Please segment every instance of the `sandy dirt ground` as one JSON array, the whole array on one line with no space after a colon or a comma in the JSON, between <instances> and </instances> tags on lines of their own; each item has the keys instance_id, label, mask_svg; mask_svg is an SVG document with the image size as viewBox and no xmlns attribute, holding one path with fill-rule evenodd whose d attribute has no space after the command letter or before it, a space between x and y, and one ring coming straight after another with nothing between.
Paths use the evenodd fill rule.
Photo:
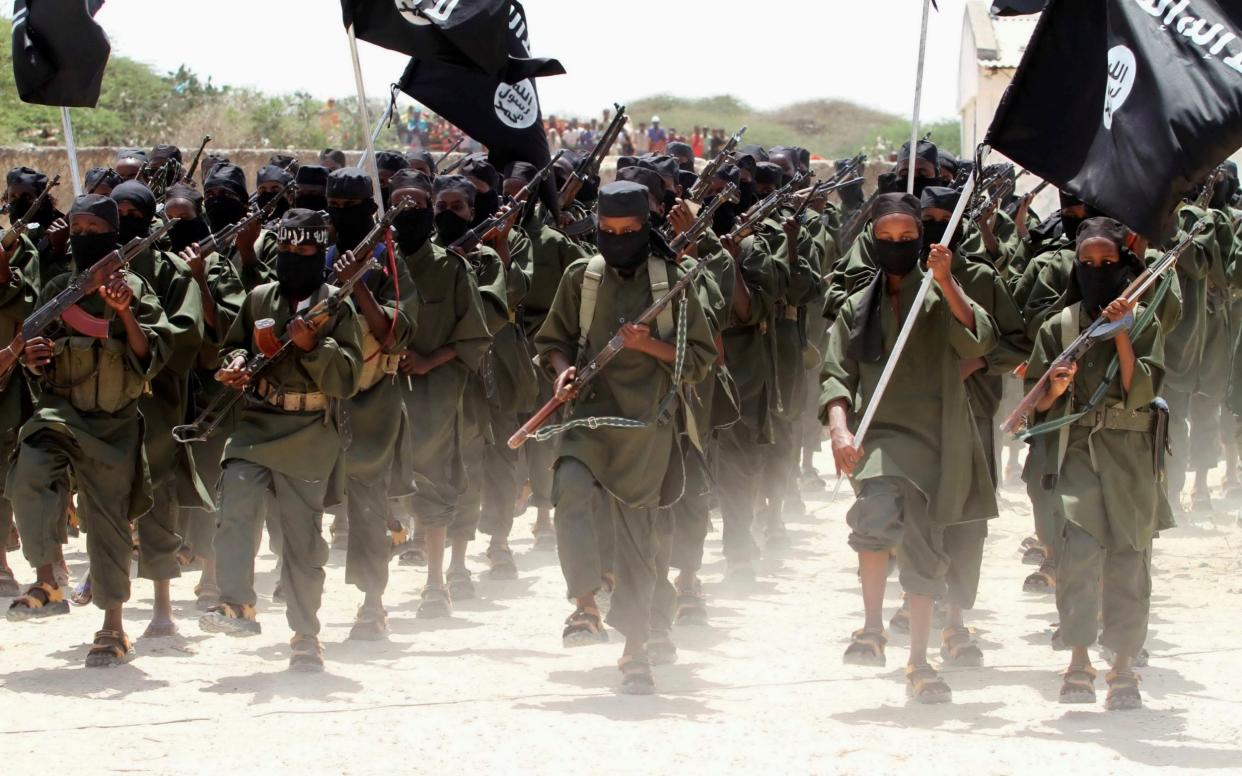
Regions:
<instances>
[{"instance_id":1,"label":"sandy dirt ground","mask_svg":"<svg viewBox=\"0 0 1242 776\"><path fill-rule=\"evenodd\" d=\"M845 503L827 506L825 496L807 498L813 515L789 521L795 547L783 557L763 560L760 580L748 596L723 590L719 532L710 535L704 577L711 604L711 627L677 630L680 662L657 670L659 696L617 696L619 636L606 646L565 650L559 640L567 610L555 554L531 551L529 514L514 531L521 578L511 582L478 581L479 598L459 603L452 620L428 621L413 617L421 574L395 565L389 597L392 637L382 644L345 641L360 594L344 583L343 552L333 550L323 611L326 674L290 674L284 606L272 603L274 557L264 549L257 563L262 636L244 641L199 632L191 591L196 574L173 583L182 635L170 639L138 641L134 662L111 670L85 670L86 644L101 619L94 608L42 623L0 623L0 762L3 773L344 773L793 773L1044 773L1242 772L1242 533L1235 506L1166 534L1156 543L1150 667L1142 670L1146 709L1128 713L1058 705L1059 672L1068 659L1048 646L1056 611L1052 597L1022 593L1018 543L1030 530L1029 506L1021 489L1003 491L1003 517L992 522L979 601L972 618L986 653L986 668L947 671L956 702L932 708L906 704L902 675L906 640L895 636L885 669L844 666L841 659L847 635L862 623L854 560L846 544ZM150 613L150 585L138 582L125 620L131 633L140 634ZM85 571L84 543L76 540L68 555L75 577ZM901 598L895 579L888 589L888 614ZM481 542L470 558L476 571L485 568Z\"/></svg>"}]
</instances>

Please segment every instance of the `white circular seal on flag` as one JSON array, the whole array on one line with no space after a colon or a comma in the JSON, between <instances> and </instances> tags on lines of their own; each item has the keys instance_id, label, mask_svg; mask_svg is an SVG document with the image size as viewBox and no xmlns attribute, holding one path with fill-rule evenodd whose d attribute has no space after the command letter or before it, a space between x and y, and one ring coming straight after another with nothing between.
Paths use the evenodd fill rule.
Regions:
<instances>
[{"instance_id":1,"label":"white circular seal on flag","mask_svg":"<svg viewBox=\"0 0 1242 776\"><path fill-rule=\"evenodd\" d=\"M405 21L411 24L422 26L428 26L432 23L423 15L420 9L423 0L393 0L395 9Z\"/></svg>"},{"instance_id":2,"label":"white circular seal on flag","mask_svg":"<svg viewBox=\"0 0 1242 776\"><path fill-rule=\"evenodd\" d=\"M539 114L538 98L533 83L527 78L515 84L499 83L494 96L494 108L498 119L507 126L516 129L523 129L533 126Z\"/></svg>"},{"instance_id":3,"label":"white circular seal on flag","mask_svg":"<svg viewBox=\"0 0 1242 776\"><path fill-rule=\"evenodd\" d=\"M1137 68L1135 55L1132 50L1122 44L1109 49L1107 61L1108 67L1108 76L1103 114L1103 126L1111 130L1114 116L1121 108L1131 93L1135 82Z\"/></svg>"}]
</instances>

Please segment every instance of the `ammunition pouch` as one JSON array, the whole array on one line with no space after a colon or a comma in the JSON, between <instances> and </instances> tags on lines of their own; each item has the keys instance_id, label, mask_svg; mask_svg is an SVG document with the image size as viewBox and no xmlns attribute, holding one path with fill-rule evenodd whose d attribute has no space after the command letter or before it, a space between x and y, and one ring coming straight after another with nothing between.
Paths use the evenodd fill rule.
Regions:
<instances>
[{"instance_id":1,"label":"ammunition pouch","mask_svg":"<svg viewBox=\"0 0 1242 776\"><path fill-rule=\"evenodd\" d=\"M256 395L262 400L268 404L286 412L323 412L327 410L329 405L329 400L326 394L319 392L300 393L292 392L285 392L275 385L261 378L256 387Z\"/></svg>"},{"instance_id":2,"label":"ammunition pouch","mask_svg":"<svg viewBox=\"0 0 1242 776\"><path fill-rule=\"evenodd\" d=\"M1166 472L1166 455L1172 454L1171 441L1168 433L1170 416L1169 408L1166 401L1162 397L1157 397L1150 406L1155 416L1154 435L1154 471L1158 477L1163 477Z\"/></svg>"},{"instance_id":3,"label":"ammunition pouch","mask_svg":"<svg viewBox=\"0 0 1242 776\"><path fill-rule=\"evenodd\" d=\"M363 360L359 390L360 392L368 390L373 387L386 377L395 375L400 361L400 354L390 354L382 352L382 345L371 332L364 319L359 315L359 320L363 330L363 336L361 345Z\"/></svg>"},{"instance_id":4,"label":"ammunition pouch","mask_svg":"<svg viewBox=\"0 0 1242 776\"><path fill-rule=\"evenodd\" d=\"M91 337L69 337L57 341L54 347L51 368L44 376L44 381L53 394L67 398L79 412L117 413L130 405L149 390L146 380L131 367L127 360L126 343L114 339L100 340Z\"/></svg>"}]
</instances>

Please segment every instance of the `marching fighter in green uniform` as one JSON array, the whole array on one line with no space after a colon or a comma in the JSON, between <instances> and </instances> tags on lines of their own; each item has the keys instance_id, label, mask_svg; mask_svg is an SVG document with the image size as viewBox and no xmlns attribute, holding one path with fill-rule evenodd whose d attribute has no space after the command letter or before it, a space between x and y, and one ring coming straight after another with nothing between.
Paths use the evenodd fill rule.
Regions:
<instances>
[{"instance_id":1,"label":"marching fighter in green uniform","mask_svg":"<svg viewBox=\"0 0 1242 776\"><path fill-rule=\"evenodd\" d=\"M145 636L165 636L175 634L170 595L170 580L181 575L177 555L183 543L177 524L180 505L192 507L211 502L196 474L192 452L172 439L172 428L184 422L188 403L188 376L203 342L204 323L200 291L186 263L172 255L152 248L136 256L129 264L129 271L144 279L161 303L172 338L165 365L150 382L150 391L138 401L144 423L145 445L154 499L153 508L135 522L139 550L138 575L156 583L152 620ZM132 180L116 186L110 197L117 202L120 222L118 234L122 244L148 235L156 207L155 195L143 184Z\"/></svg>"},{"instance_id":2,"label":"marching fighter in green uniform","mask_svg":"<svg viewBox=\"0 0 1242 776\"><path fill-rule=\"evenodd\" d=\"M37 392L34 416L22 426L17 453L5 484L22 535L24 556L37 570L38 583L8 609L10 621L68 613L68 604L51 568L59 550L72 479L79 491L79 513L86 532L94 604L104 611L104 622L87 657L87 666L105 666L128 660L133 648L123 629L122 606L130 594L129 571L132 560L131 524L153 506L138 401L172 351L173 333L153 291L136 274L119 272L95 293L77 303L85 314L108 318L108 338L98 340L78 333L61 323L26 344L24 358ZM84 271L119 246L117 202L98 195L76 197L69 215L74 271ZM44 304L68 285L70 273L46 281L39 292L38 303Z\"/></svg>"},{"instance_id":3,"label":"marching fighter in green uniform","mask_svg":"<svg viewBox=\"0 0 1242 776\"><path fill-rule=\"evenodd\" d=\"M341 403L356 392L362 368L361 331L352 306L342 304L331 321L312 322L300 315L332 292L323 281L329 226L322 213L293 208L283 216L278 235L281 249L275 262L276 282L262 285L249 292L223 343L224 365L216 378L237 391L256 379L255 399L245 406L225 445L219 494L219 523L215 540L221 603L199 619L202 630L238 636L256 635L261 630L255 615L254 566L261 526L271 498L277 506L281 528L281 580L287 604L286 616L293 632L290 667L297 670L323 670L318 617L329 549L320 532L323 509L342 503L345 471L341 427ZM271 333L293 342L289 356L257 377L246 370L246 364L259 350L255 324L271 322Z\"/></svg>"},{"instance_id":4,"label":"marching fighter in green uniform","mask_svg":"<svg viewBox=\"0 0 1242 776\"><path fill-rule=\"evenodd\" d=\"M1163 439L1158 439L1160 409L1154 404L1163 378L1163 338L1160 320L1153 316L1142 329L1121 330L1114 339L1097 343L1077 363L1055 368L1049 388L1037 405L1037 419L1061 416L1081 409L1081 401L1095 392L1115 359L1118 365L1103 400L1094 411L1059 431L1050 441L1062 452L1044 468L1055 480L1051 499L1064 525L1057 541L1057 605L1062 639L1073 651L1060 696L1063 703L1095 702L1095 675L1087 649L1097 640L1116 655L1108 680L1108 709L1133 709L1142 705L1132 662L1146 639L1151 591L1151 548L1156 532L1173 524L1161 471ZM1110 321L1119 321L1135 310L1118 296L1143 265L1125 249L1125 228L1110 218L1090 218L1077 229L1078 261L1064 305L1041 327L1027 373L1029 388L1049 367L1054 358L1102 312Z\"/></svg>"},{"instance_id":5,"label":"marching fighter in green uniform","mask_svg":"<svg viewBox=\"0 0 1242 776\"><path fill-rule=\"evenodd\" d=\"M709 326L694 293L683 294L653 328L632 323L653 300L653 285L674 284L683 270L650 252L648 189L642 185L621 180L600 189L597 241L602 257L575 263L567 270L535 343L541 358L556 374L556 392L566 395L577 371L619 331L626 347L568 409L569 423L601 417L641 422L638 427L570 427L558 440L554 487L559 554L570 597L578 607L569 620L603 631L593 596L600 586L601 568L594 512L600 508L611 513L615 540L616 589L607 621L627 637L621 664L624 692L650 693L654 687L647 647L657 584L667 580L671 518L668 508L682 495L684 484L678 426L673 415L685 385L702 381L716 355Z\"/></svg>"},{"instance_id":6,"label":"marching fighter in green uniform","mask_svg":"<svg viewBox=\"0 0 1242 776\"><path fill-rule=\"evenodd\" d=\"M886 637L882 625L883 596L890 550L897 547L901 583L910 600L911 646L906 672L910 697L923 704L950 701L951 689L926 661L933 598L947 594L946 576L954 560L954 547L946 538L948 527L997 516L997 505L961 371L961 361L986 356L997 344L991 316L968 298L952 274L952 253L942 245L931 245L927 263L936 283L917 312L909 308L924 276L917 264L923 242L919 201L910 195L884 194L872 202L873 255L880 272L864 290L850 297L833 324L824 363L824 385L821 399L839 471L852 477L860 494L848 514L851 547L858 552L866 621L844 654L846 662L884 665ZM873 394L886 360L890 358L904 315L919 316L860 450L848 425L850 411L860 415Z\"/></svg>"},{"instance_id":7,"label":"marching fighter in green uniform","mask_svg":"<svg viewBox=\"0 0 1242 776\"><path fill-rule=\"evenodd\" d=\"M474 187L462 176L437 177L434 185L422 174L399 172L393 178L393 202L412 196L434 216L430 219L421 213L418 222L397 230L397 244L419 294L419 306L414 335L399 364L407 414L415 431L412 468L416 492L410 501L416 523L425 537L424 541L427 578L418 612L420 617L442 617L451 613L451 597L445 585L443 562L445 544L451 523L468 518L457 509L466 484L461 447L461 414L467 374L478 371L491 341L473 269L460 255L444 250L440 244L450 244L469 229ZM439 235L436 243L429 240L433 222ZM410 562L412 550L402 554L402 563Z\"/></svg>"},{"instance_id":8,"label":"marching fighter in green uniform","mask_svg":"<svg viewBox=\"0 0 1242 776\"><path fill-rule=\"evenodd\" d=\"M366 597L356 616L349 638L368 640L382 639L387 633L387 617L382 598L388 582L388 568L392 552L390 533L390 497L409 496L414 490L408 455L411 431L405 414L400 387L395 377L399 360L411 337L418 308L417 291L404 262L396 260L385 241L380 241L371 254L381 263L382 270L369 270L363 281L354 286L352 297L362 335L362 366L357 393L345 402L349 432L346 460L346 507L349 517L350 535L346 550L346 581L361 589ZM375 205L372 178L361 169L348 167L331 172L326 192L336 245L329 249L327 259L341 281L348 280L360 265L352 253L374 225Z\"/></svg>"}]
</instances>

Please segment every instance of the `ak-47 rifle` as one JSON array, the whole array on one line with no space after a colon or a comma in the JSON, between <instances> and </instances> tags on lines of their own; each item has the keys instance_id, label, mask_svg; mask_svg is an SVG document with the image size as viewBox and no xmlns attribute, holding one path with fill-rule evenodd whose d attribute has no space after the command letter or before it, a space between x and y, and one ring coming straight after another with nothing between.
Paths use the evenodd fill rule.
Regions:
<instances>
[{"instance_id":1,"label":"ak-47 rifle","mask_svg":"<svg viewBox=\"0 0 1242 776\"><path fill-rule=\"evenodd\" d=\"M846 162L836 169L831 177L813 186L802 198L801 202L793 215L799 219L813 201L837 189L863 182L863 177L858 174L866 160L865 154L859 154ZM844 180L847 176L853 176L848 180Z\"/></svg>"},{"instance_id":2,"label":"ak-47 rifle","mask_svg":"<svg viewBox=\"0 0 1242 776\"><path fill-rule=\"evenodd\" d=\"M1049 387L1052 375L1057 369L1079 361L1096 343L1111 340L1123 330L1129 330L1135 319L1130 315L1119 321L1113 322L1101 314L1059 355L1055 358L1033 388L1027 393L1001 426L1004 432L1018 435L1027 428L1039 401L1043 398ZM1206 222L1200 221L1174 246L1130 283L1119 297L1129 302L1138 301L1162 274L1174 266L1180 256L1207 227Z\"/></svg>"},{"instance_id":3,"label":"ak-47 rifle","mask_svg":"<svg viewBox=\"0 0 1242 776\"><path fill-rule=\"evenodd\" d=\"M481 243L491 238L522 212L522 206L536 193L552 171L554 165L564 153L562 149L546 165L537 172L533 179L520 189L514 197L509 200L503 208L490 218L469 230L449 246L447 250L463 255L472 251Z\"/></svg>"},{"instance_id":4,"label":"ak-47 rifle","mask_svg":"<svg viewBox=\"0 0 1242 776\"><path fill-rule=\"evenodd\" d=\"M40 209L50 194L51 189L59 185L61 176L55 175L30 205L25 214L15 222L11 226L0 239L0 247L6 252L11 252L28 227L30 220Z\"/></svg>"},{"instance_id":5,"label":"ak-47 rifle","mask_svg":"<svg viewBox=\"0 0 1242 776\"><path fill-rule=\"evenodd\" d=\"M572 203L586 180L598 176L601 164L619 135L627 120L626 106L614 103L615 115L590 153L580 161L559 192L559 207L563 212Z\"/></svg>"},{"instance_id":6,"label":"ak-47 rifle","mask_svg":"<svg viewBox=\"0 0 1242 776\"><path fill-rule=\"evenodd\" d=\"M549 400L544 406L510 437L508 444L511 449L517 450L544 425L550 417L599 375L609 362L624 349L624 341L618 331L594 358L577 372L573 383ZM669 245L675 260L684 255L687 250L696 245L711 225L716 211L722 204L739 199L736 185L730 184L711 204L703 208L687 231L677 236ZM664 309L694 282L707 266L709 262L701 261L688 271L661 296L653 302L633 323L650 326Z\"/></svg>"},{"instance_id":7,"label":"ak-47 rifle","mask_svg":"<svg viewBox=\"0 0 1242 776\"><path fill-rule=\"evenodd\" d=\"M433 165L432 174L437 175L436 171L439 167L448 157L452 153L465 141L465 135L461 135L440 157L438 160L433 160ZM448 170L443 174L447 174L452 170Z\"/></svg>"},{"instance_id":8,"label":"ak-47 rifle","mask_svg":"<svg viewBox=\"0 0 1242 776\"><path fill-rule=\"evenodd\" d=\"M214 251L227 250L232 244L237 235L251 224L257 221L261 223L274 213L278 203L296 183L291 181L284 186L268 203L261 208L251 210L246 216L234 224L225 227L207 237L198 243L198 253L200 257L205 256Z\"/></svg>"},{"instance_id":9,"label":"ak-47 rifle","mask_svg":"<svg viewBox=\"0 0 1242 776\"><path fill-rule=\"evenodd\" d=\"M177 181L178 183L185 182L193 182L193 177L197 169L208 143L213 139L211 135L207 133L203 138L198 149L192 159L190 164Z\"/></svg>"},{"instance_id":10,"label":"ak-47 rifle","mask_svg":"<svg viewBox=\"0 0 1242 776\"><path fill-rule=\"evenodd\" d=\"M775 190L750 208L742 217L741 223L737 224L729 234L727 238L736 243L755 232L759 225L774 211L797 191L810 177L810 173L799 173L788 183L782 187Z\"/></svg>"},{"instance_id":11,"label":"ak-47 rifle","mask_svg":"<svg viewBox=\"0 0 1242 776\"><path fill-rule=\"evenodd\" d=\"M112 251L99 260L87 270L78 274L55 296L33 312L23 323L21 329L21 339L26 342L40 336L56 321L63 317L73 328L81 333L103 339L108 336L108 323L102 320L102 329L92 324L98 320L82 311L77 305L83 298L96 291L107 282L112 275L121 270L131 261L163 237L179 219L170 219L152 231L148 236L131 240L127 244ZM16 362L0 375L0 387L7 386Z\"/></svg>"},{"instance_id":12,"label":"ak-47 rifle","mask_svg":"<svg viewBox=\"0 0 1242 776\"><path fill-rule=\"evenodd\" d=\"M1202 191L1194 203L1195 207L1204 210L1209 208L1217 186L1224 180L1227 175L1227 171L1223 164L1214 169L1206 181Z\"/></svg>"},{"instance_id":13,"label":"ak-47 rifle","mask_svg":"<svg viewBox=\"0 0 1242 776\"><path fill-rule=\"evenodd\" d=\"M269 318L256 321L253 342L259 352L249 358L243 368L250 377L244 389L222 393L190 424L175 426L172 431L174 441L184 444L206 441L232 409L243 397L254 394L260 378L286 358L296 346L289 335L286 323L286 332L278 338L275 334L275 321ZM300 315L317 332L326 327L349 297L355 287L369 271L381 268L377 260L370 258L351 277L334 288L328 296Z\"/></svg>"},{"instance_id":14,"label":"ak-47 rifle","mask_svg":"<svg viewBox=\"0 0 1242 776\"><path fill-rule=\"evenodd\" d=\"M701 204L707 196L711 188L713 178L718 170L731 159L734 151L748 128L744 125L732 135L712 160L706 164L688 193L686 194L685 201Z\"/></svg>"},{"instance_id":15,"label":"ak-47 rifle","mask_svg":"<svg viewBox=\"0 0 1242 776\"><path fill-rule=\"evenodd\" d=\"M356 257L371 256L376 248L385 237L395 221L396 217L405 210L416 204L412 197L408 197L393 205L382 215L380 219L350 252ZM336 283L336 275L334 271L330 276L328 282Z\"/></svg>"}]
</instances>

